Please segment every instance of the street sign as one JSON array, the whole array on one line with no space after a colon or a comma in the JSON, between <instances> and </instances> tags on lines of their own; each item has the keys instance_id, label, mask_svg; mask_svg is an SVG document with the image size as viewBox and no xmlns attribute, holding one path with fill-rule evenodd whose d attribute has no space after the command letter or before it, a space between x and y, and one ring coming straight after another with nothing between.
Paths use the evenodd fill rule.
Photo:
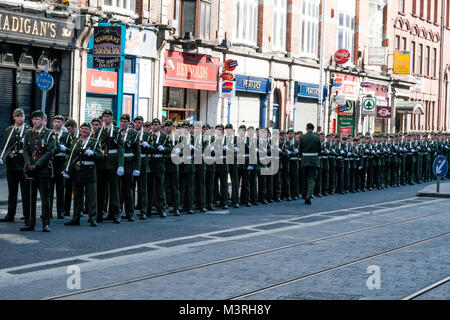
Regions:
<instances>
[{"instance_id":1,"label":"street sign","mask_svg":"<svg viewBox=\"0 0 450 320\"><path fill-rule=\"evenodd\" d=\"M443 178L447 175L448 169L448 163L447 159L443 156L438 156L435 160L433 164L433 172L435 176L439 179Z\"/></svg>"},{"instance_id":2,"label":"street sign","mask_svg":"<svg viewBox=\"0 0 450 320\"><path fill-rule=\"evenodd\" d=\"M230 81L227 81L222 83L222 98L226 99L230 99L234 97L234 82Z\"/></svg>"},{"instance_id":3,"label":"street sign","mask_svg":"<svg viewBox=\"0 0 450 320\"><path fill-rule=\"evenodd\" d=\"M224 81L233 81L235 79L235 75L233 73L227 72L223 72L220 76L220 78Z\"/></svg>"},{"instance_id":4,"label":"street sign","mask_svg":"<svg viewBox=\"0 0 450 320\"><path fill-rule=\"evenodd\" d=\"M238 65L238 62L235 60L230 59L226 61L225 60L224 67L227 71L234 71Z\"/></svg>"},{"instance_id":5,"label":"street sign","mask_svg":"<svg viewBox=\"0 0 450 320\"><path fill-rule=\"evenodd\" d=\"M346 49L340 49L334 54L334 58L335 62L339 64L343 64L347 63L350 59L351 55L349 51Z\"/></svg>"},{"instance_id":6,"label":"street sign","mask_svg":"<svg viewBox=\"0 0 450 320\"><path fill-rule=\"evenodd\" d=\"M46 72L41 72L36 78L36 84L40 90L44 91L48 91L49 90L53 87L54 83L54 80L50 73Z\"/></svg>"},{"instance_id":7,"label":"street sign","mask_svg":"<svg viewBox=\"0 0 450 320\"><path fill-rule=\"evenodd\" d=\"M362 104L363 109L362 112L363 115L368 115L375 116L377 112L376 111L377 108L375 107L377 106L376 101L377 100L376 97L367 97L363 99Z\"/></svg>"},{"instance_id":8,"label":"street sign","mask_svg":"<svg viewBox=\"0 0 450 320\"><path fill-rule=\"evenodd\" d=\"M335 95L335 100L336 104L341 105L345 105L346 103L346 97L342 95L337 95L336 97Z\"/></svg>"}]
</instances>

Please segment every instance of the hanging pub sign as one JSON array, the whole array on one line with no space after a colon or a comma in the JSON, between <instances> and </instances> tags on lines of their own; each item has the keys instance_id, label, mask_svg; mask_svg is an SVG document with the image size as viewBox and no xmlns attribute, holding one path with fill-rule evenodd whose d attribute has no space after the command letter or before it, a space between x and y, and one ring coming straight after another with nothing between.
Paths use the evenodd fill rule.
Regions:
<instances>
[{"instance_id":1,"label":"hanging pub sign","mask_svg":"<svg viewBox=\"0 0 450 320\"><path fill-rule=\"evenodd\" d=\"M101 26L95 28L94 32L93 65L94 68L116 69L120 69L121 43L121 27Z\"/></svg>"}]
</instances>

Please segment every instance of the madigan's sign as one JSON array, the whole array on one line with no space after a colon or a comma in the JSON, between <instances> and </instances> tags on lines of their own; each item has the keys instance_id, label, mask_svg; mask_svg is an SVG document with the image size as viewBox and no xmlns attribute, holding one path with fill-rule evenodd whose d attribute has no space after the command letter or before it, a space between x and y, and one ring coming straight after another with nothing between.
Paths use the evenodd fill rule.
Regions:
<instances>
[{"instance_id":1,"label":"madigan's sign","mask_svg":"<svg viewBox=\"0 0 450 320\"><path fill-rule=\"evenodd\" d=\"M20 39L23 41L24 38L31 40L38 40L36 45L48 43L58 43L61 45L68 45L73 39L75 34L74 29L75 25L64 21L59 21L55 19L49 19L36 16L2 10L0 10L0 38L7 36L8 39Z\"/></svg>"},{"instance_id":2,"label":"madigan's sign","mask_svg":"<svg viewBox=\"0 0 450 320\"><path fill-rule=\"evenodd\" d=\"M202 55L182 54L184 53L173 51L166 51L165 56L165 69L164 86L171 87L184 88L202 90L217 91L218 85L218 77L219 59L215 58L208 58Z\"/></svg>"}]
</instances>

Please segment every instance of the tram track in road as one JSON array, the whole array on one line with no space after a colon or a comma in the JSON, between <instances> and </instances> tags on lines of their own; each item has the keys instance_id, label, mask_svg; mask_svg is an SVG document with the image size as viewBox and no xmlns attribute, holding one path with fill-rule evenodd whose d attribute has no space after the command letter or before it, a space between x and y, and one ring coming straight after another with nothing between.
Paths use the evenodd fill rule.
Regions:
<instances>
[{"instance_id":1,"label":"tram track in road","mask_svg":"<svg viewBox=\"0 0 450 320\"><path fill-rule=\"evenodd\" d=\"M445 284L450 282L450 276L444 278L429 285L405 297L400 300L413 300L430 292L440 287Z\"/></svg>"},{"instance_id":2,"label":"tram track in road","mask_svg":"<svg viewBox=\"0 0 450 320\"><path fill-rule=\"evenodd\" d=\"M394 221L373 226L362 228L313 239L296 243L259 251L238 256L185 267L151 275L147 275L123 281L69 293L43 298L43 300L54 300L66 298L122 286L130 284L159 278L185 272L221 264L235 261L279 251L306 245L358 233L372 230L417 220L450 212L450 210L437 210L427 214L403 219L399 219ZM342 265L325 269L321 271L297 278L296 279L314 276L356 263L356 260ZM403 248L421 243L450 234L450 232L444 234L399 247ZM366 257L358 260L359 262L401 249L395 248L384 252ZM289 282L284 281L282 282L259 290L267 290L283 283L286 284ZM240 295L229 299L238 299L244 295ZM252 291L245 295L257 293ZM289 283L295 279L290 279Z\"/></svg>"}]
</instances>

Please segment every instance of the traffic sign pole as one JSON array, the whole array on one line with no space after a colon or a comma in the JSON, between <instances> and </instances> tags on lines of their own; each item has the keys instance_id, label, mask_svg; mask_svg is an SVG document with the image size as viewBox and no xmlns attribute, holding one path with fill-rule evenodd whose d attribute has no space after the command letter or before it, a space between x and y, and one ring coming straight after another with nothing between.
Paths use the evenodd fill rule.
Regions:
<instances>
[{"instance_id":1,"label":"traffic sign pole","mask_svg":"<svg viewBox=\"0 0 450 320\"><path fill-rule=\"evenodd\" d=\"M436 192L439 193L440 193L440 180L442 179L438 178L437 179L437 188Z\"/></svg>"},{"instance_id":2,"label":"traffic sign pole","mask_svg":"<svg viewBox=\"0 0 450 320\"><path fill-rule=\"evenodd\" d=\"M42 97L41 108L44 114L45 114L46 107L47 91L48 90L43 90L42 93ZM48 73L48 64L46 64L45 68L45 72Z\"/></svg>"}]
</instances>

